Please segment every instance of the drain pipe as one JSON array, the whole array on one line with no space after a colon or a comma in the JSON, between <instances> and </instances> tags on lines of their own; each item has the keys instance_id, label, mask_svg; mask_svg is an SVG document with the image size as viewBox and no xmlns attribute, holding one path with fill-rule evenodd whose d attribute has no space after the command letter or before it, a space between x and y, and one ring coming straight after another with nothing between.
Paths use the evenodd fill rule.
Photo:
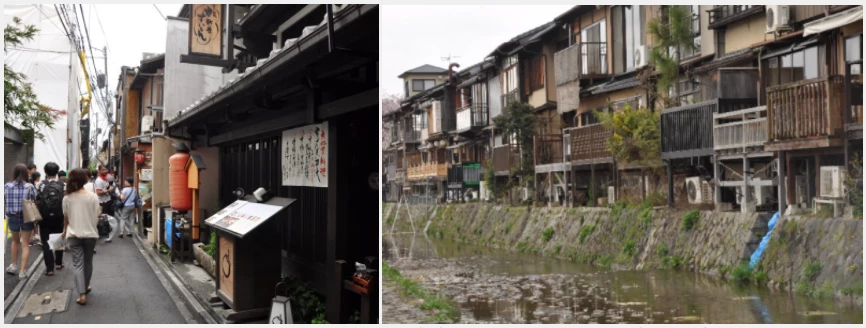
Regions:
<instances>
[{"instance_id":1,"label":"drain pipe","mask_svg":"<svg viewBox=\"0 0 866 328\"><path fill-rule=\"evenodd\" d=\"M758 263L763 252L767 246L773 230L776 225L778 220L780 216L780 212L776 212L773 216L768 223L768 231L766 235L762 239L757 249L753 253L750 258L749 268L754 269Z\"/></svg>"}]
</instances>

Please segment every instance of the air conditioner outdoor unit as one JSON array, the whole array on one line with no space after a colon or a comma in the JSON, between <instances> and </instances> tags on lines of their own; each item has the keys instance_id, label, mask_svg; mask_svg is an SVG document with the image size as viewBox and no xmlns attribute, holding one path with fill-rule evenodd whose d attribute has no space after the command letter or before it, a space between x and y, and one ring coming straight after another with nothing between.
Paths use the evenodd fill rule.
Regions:
<instances>
[{"instance_id":1,"label":"air conditioner outdoor unit","mask_svg":"<svg viewBox=\"0 0 866 328\"><path fill-rule=\"evenodd\" d=\"M634 68L640 68L648 65L647 56L648 56L647 45L641 45L634 50Z\"/></svg>"},{"instance_id":2,"label":"air conditioner outdoor unit","mask_svg":"<svg viewBox=\"0 0 866 328\"><path fill-rule=\"evenodd\" d=\"M786 30L790 30L789 22L790 18L790 5L766 5L766 33L772 33Z\"/></svg>"},{"instance_id":3,"label":"air conditioner outdoor unit","mask_svg":"<svg viewBox=\"0 0 866 328\"><path fill-rule=\"evenodd\" d=\"M820 169L820 193L821 197L830 198L840 198L844 197L844 186L843 184L844 180L845 168L841 166L822 166Z\"/></svg>"},{"instance_id":4,"label":"air conditioner outdoor unit","mask_svg":"<svg viewBox=\"0 0 866 328\"><path fill-rule=\"evenodd\" d=\"M153 125L153 116L149 115L144 115L142 118L142 124L141 128L142 132L145 132L152 131Z\"/></svg>"},{"instance_id":5,"label":"air conditioner outdoor unit","mask_svg":"<svg viewBox=\"0 0 866 328\"><path fill-rule=\"evenodd\" d=\"M703 203L704 199L703 190L704 192L703 182L701 177L687 177L686 180L686 188L690 205L691 204L699 204Z\"/></svg>"},{"instance_id":6,"label":"air conditioner outdoor unit","mask_svg":"<svg viewBox=\"0 0 866 328\"><path fill-rule=\"evenodd\" d=\"M809 203L808 199L808 181L806 175L797 175L795 178L795 188L796 192L795 197L796 203L801 205Z\"/></svg>"}]
</instances>

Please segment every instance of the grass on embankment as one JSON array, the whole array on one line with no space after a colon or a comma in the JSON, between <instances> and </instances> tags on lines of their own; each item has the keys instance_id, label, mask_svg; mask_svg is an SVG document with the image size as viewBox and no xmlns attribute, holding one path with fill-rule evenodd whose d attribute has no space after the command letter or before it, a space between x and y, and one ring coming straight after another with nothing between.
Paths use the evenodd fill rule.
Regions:
<instances>
[{"instance_id":1,"label":"grass on embankment","mask_svg":"<svg viewBox=\"0 0 866 328\"><path fill-rule=\"evenodd\" d=\"M427 311L432 310L439 310L438 314L430 318L429 321L436 322L452 322L456 323L459 319L459 310L449 299L433 293L428 290L416 282L402 276L400 272L386 263L382 263L382 271L385 277L395 282L402 290L403 295L412 295L422 300L424 302L420 305L420 309Z\"/></svg>"}]
</instances>

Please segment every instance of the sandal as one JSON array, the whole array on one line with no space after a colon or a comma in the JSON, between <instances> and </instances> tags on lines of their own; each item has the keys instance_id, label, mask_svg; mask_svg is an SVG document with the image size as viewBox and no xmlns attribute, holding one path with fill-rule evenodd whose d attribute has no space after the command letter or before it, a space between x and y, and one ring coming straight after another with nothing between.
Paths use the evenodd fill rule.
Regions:
<instances>
[{"instance_id":1,"label":"sandal","mask_svg":"<svg viewBox=\"0 0 866 328\"><path fill-rule=\"evenodd\" d=\"M62 270L64 267L64 265L60 264L62 265L56 265L55 268L57 270Z\"/></svg>"},{"instance_id":2,"label":"sandal","mask_svg":"<svg viewBox=\"0 0 866 328\"><path fill-rule=\"evenodd\" d=\"M54 272L46 272L45 275L48 276L53 276L54 274Z\"/></svg>"},{"instance_id":3,"label":"sandal","mask_svg":"<svg viewBox=\"0 0 866 328\"><path fill-rule=\"evenodd\" d=\"M84 306L82 305L86 305L86 298L83 302L82 299L82 297L80 297L76 300L76 304L77 302L78 304Z\"/></svg>"},{"instance_id":4,"label":"sandal","mask_svg":"<svg viewBox=\"0 0 866 328\"><path fill-rule=\"evenodd\" d=\"M86 290L85 294L89 294L92 290L92 287L88 287Z\"/></svg>"}]
</instances>

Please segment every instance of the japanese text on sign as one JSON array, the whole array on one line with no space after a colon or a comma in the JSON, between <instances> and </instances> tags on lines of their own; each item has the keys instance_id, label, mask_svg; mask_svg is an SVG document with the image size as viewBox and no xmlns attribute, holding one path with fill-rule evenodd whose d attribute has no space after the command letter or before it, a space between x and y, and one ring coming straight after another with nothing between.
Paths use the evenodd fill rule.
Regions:
<instances>
[{"instance_id":1,"label":"japanese text on sign","mask_svg":"<svg viewBox=\"0 0 866 328\"><path fill-rule=\"evenodd\" d=\"M282 148L281 153L283 185L290 186L328 187L327 181L328 147L328 129L327 122L315 125L311 125L284 131L282 137Z\"/></svg>"}]
</instances>

